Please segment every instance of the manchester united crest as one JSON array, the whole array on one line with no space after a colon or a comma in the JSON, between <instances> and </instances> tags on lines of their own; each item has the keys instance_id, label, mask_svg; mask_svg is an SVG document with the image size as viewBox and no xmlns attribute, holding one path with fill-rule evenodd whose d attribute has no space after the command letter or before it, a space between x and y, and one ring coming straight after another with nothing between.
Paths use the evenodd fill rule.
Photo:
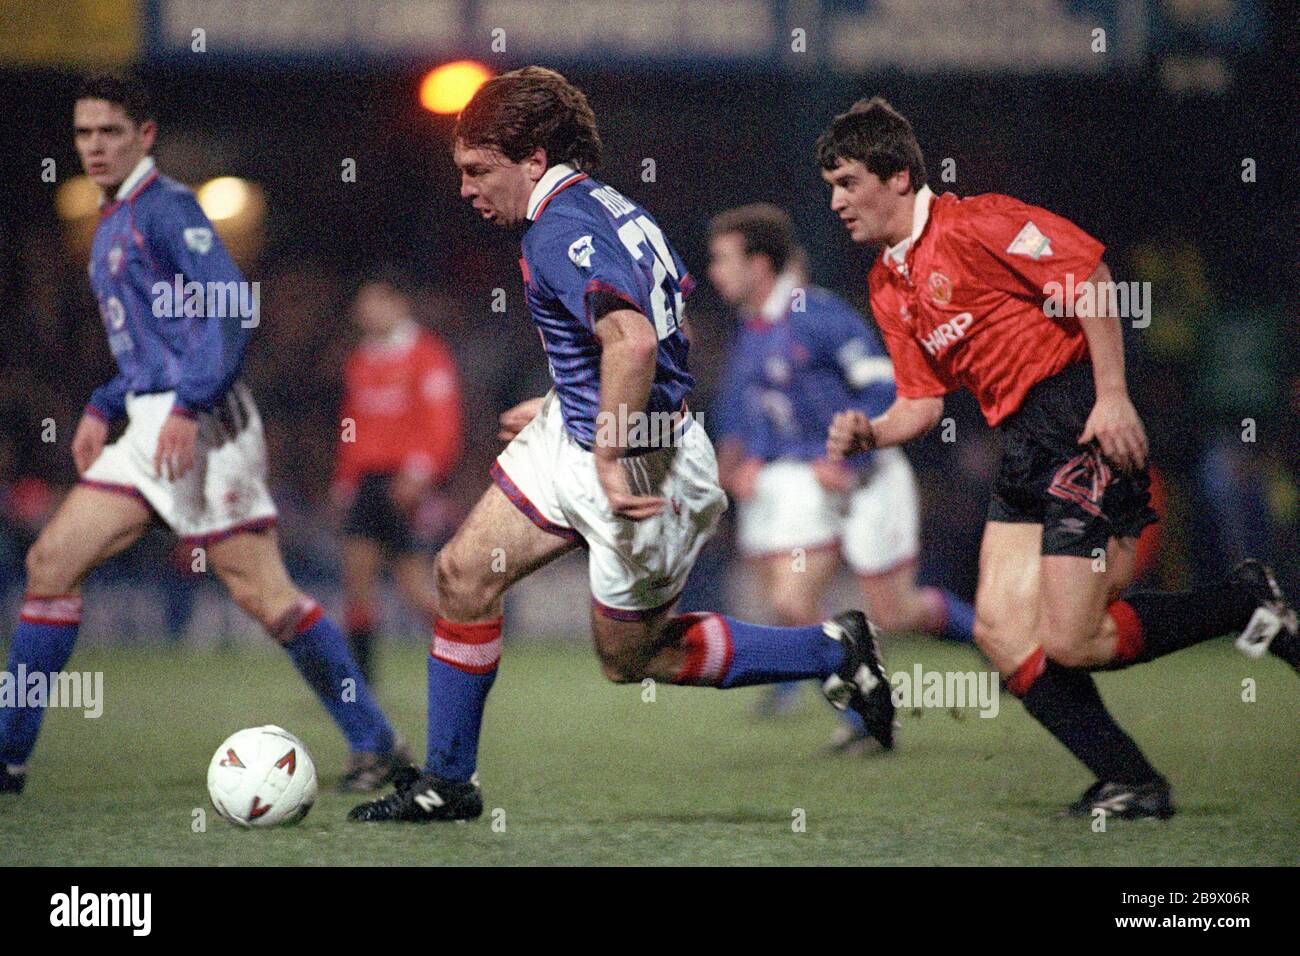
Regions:
<instances>
[{"instance_id":1,"label":"manchester united crest","mask_svg":"<svg viewBox=\"0 0 1300 956\"><path fill-rule=\"evenodd\" d=\"M951 302L953 290L951 280L941 272L931 272L928 281L928 287L932 298L935 303L941 305L946 305Z\"/></svg>"}]
</instances>

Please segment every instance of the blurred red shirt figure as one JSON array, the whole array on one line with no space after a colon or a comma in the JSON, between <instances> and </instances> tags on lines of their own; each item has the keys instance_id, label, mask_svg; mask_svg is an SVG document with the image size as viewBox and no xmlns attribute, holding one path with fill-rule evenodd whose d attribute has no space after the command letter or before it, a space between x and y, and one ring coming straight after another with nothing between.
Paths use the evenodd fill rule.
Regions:
<instances>
[{"instance_id":1,"label":"blurred red shirt figure","mask_svg":"<svg viewBox=\"0 0 1300 956\"><path fill-rule=\"evenodd\" d=\"M445 482L462 456L462 410L459 380L451 350L438 336L418 326L412 319L405 318L383 335L368 335L350 356L345 367L341 438L334 483L351 494L364 476L374 474L395 476L427 488ZM399 502L408 508L414 501Z\"/></svg>"},{"instance_id":2,"label":"blurred red shirt figure","mask_svg":"<svg viewBox=\"0 0 1300 956\"><path fill-rule=\"evenodd\" d=\"M434 492L454 471L462 452L462 411L459 381L452 353L443 340L414 321L410 297L388 281L369 281L361 287L352 306L352 318L365 337L346 362L339 452L334 485L336 502L348 506L342 529L345 612L350 648L368 682L374 680L374 634L379 616L378 585L384 562L391 562L394 582L404 602L427 616L435 611L430 558L445 536L448 509Z\"/></svg>"}]
</instances>

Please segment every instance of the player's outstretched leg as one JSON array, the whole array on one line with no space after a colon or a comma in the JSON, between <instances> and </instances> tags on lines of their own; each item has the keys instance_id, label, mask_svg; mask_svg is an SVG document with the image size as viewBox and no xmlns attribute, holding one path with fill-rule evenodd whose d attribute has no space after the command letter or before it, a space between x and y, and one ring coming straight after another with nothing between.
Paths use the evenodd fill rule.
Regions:
<instances>
[{"instance_id":1,"label":"player's outstretched leg","mask_svg":"<svg viewBox=\"0 0 1300 956\"><path fill-rule=\"evenodd\" d=\"M1269 651L1300 673L1300 630L1295 609L1288 603L1270 568L1253 559L1246 559L1219 583L1180 592L1135 592L1108 605L1107 614L1114 633L1112 653L1100 666L1109 670L1149 661L1228 633L1239 635L1238 647L1249 656L1258 657Z\"/></svg>"},{"instance_id":2,"label":"player's outstretched leg","mask_svg":"<svg viewBox=\"0 0 1300 956\"><path fill-rule=\"evenodd\" d=\"M398 775L393 794L354 807L347 818L363 822L425 822L475 819L482 814L483 801L476 771L480 730L487 697L494 681L501 651L502 594L517 581L579 545L579 538L556 527L547 531L527 518L497 486L492 486L485 493L451 541L440 552L435 565L439 603L427 665L428 693L428 746L425 767Z\"/></svg>"},{"instance_id":3,"label":"player's outstretched leg","mask_svg":"<svg viewBox=\"0 0 1300 956\"><path fill-rule=\"evenodd\" d=\"M69 658L76 641L82 610L80 587L86 575L100 563L135 542L149 524L150 510L137 495L80 485L71 492L27 554L27 586L19 623L13 635L6 670L19 685L27 674L60 672ZM34 748L44 715L44 706L0 706L0 793L20 794L26 783L26 765Z\"/></svg>"},{"instance_id":4,"label":"player's outstretched leg","mask_svg":"<svg viewBox=\"0 0 1300 956\"><path fill-rule=\"evenodd\" d=\"M239 606L258 621L283 648L348 741L352 756L339 788L347 792L370 792L388 783L410 760L409 753L388 722L347 647L344 636L314 600L301 593L290 580L282 562L274 530L243 532L208 546L210 563Z\"/></svg>"},{"instance_id":5,"label":"player's outstretched leg","mask_svg":"<svg viewBox=\"0 0 1300 956\"><path fill-rule=\"evenodd\" d=\"M1108 600L1130 580L1131 549L1112 539L1106 573L1093 572L1090 559L1041 555L1042 526L1028 523L988 522L980 554L980 582L976 605L976 639L981 649L1004 676L1007 689L1022 701L1026 711L1093 773L1098 780L1068 812L1087 815L1099 810L1113 816L1166 818L1174 813L1168 784L1108 712L1085 661L1092 654Z\"/></svg>"},{"instance_id":6,"label":"player's outstretched leg","mask_svg":"<svg viewBox=\"0 0 1300 956\"><path fill-rule=\"evenodd\" d=\"M612 618L610 609L598 604L593 611L593 634L606 677L617 682L637 682L647 677L679 685L731 688L812 678L822 681L822 691L837 709L857 711L868 729L887 749L893 746L894 706L875 632L863 613L851 610L821 624L805 627L765 627L711 612L672 616L666 609L638 619L623 612Z\"/></svg>"}]
</instances>

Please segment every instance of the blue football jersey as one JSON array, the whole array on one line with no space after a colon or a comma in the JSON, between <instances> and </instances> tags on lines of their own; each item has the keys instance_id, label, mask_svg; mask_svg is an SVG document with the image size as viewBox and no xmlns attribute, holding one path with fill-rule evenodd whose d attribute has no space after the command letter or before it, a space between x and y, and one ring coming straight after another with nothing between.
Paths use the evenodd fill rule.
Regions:
<instances>
[{"instance_id":1,"label":"blue football jersey","mask_svg":"<svg viewBox=\"0 0 1300 956\"><path fill-rule=\"evenodd\" d=\"M573 439L589 449L594 443L595 421L599 409L601 345L594 332L593 299L622 300L631 309L641 312L656 329L658 348L653 382L645 412L676 412L695 384L687 364L688 341L681 327L685 299L695 285L679 256L669 245L655 220L642 208L609 187L566 165L549 169L530 198L528 217L532 221L523 238L521 266L529 311L540 332L566 427Z\"/></svg>"},{"instance_id":2,"label":"blue football jersey","mask_svg":"<svg viewBox=\"0 0 1300 956\"><path fill-rule=\"evenodd\" d=\"M774 293L780 300L770 314L750 317L742 327L732 344L713 419L717 439L740 440L747 454L768 461L787 459L806 461L824 457L827 431L835 412L856 408L873 417L882 413L893 403L895 392L891 363L879 339L851 306L830 292L816 287L798 287L787 280ZM854 457L853 462L868 460L869 456Z\"/></svg>"},{"instance_id":3,"label":"blue football jersey","mask_svg":"<svg viewBox=\"0 0 1300 956\"><path fill-rule=\"evenodd\" d=\"M126 394L175 391L178 412L207 410L225 395L239 373L251 327L256 324L255 297L188 187L159 174L147 157L124 183L115 200L103 207L93 241L88 274L119 374L92 394L88 408L111 420L124 415Z\"/></svg>"}]
</instances>

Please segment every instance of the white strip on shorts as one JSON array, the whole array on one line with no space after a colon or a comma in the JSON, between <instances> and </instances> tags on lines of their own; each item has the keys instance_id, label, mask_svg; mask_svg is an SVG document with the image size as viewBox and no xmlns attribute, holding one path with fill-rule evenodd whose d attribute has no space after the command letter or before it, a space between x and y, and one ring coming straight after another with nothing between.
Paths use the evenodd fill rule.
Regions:
<instances>
[{"instance_id":1,"label":"white strip on shorts","mask_svg":"<svg viewBox=\"0 0 1300 956\"><path fill-rule=\"evenodd\" d=\"M267 527L275 523L277 512L267 486L267 457L261 420L247 387L238 382L212 412L199 412L194 467L176 481L156 476L153 463L159 435L174 403L174 392L126 396L127 426L121 437L106 448L81 478L84 484L109 490L138 493L177 535L187 541L207 543L240 531Z\"/></svg>"},{"instance_id":2,"label":"white strip on shorts","mask_svg":"<svg viewBox=\"0 0 1300 956\"><path fill-rule=\"evenodd\" d=\"M782 459L764 466L758 476L753 497L738 507L738 544L745 557L788 555L795 550L838 546L850 567L858 574L868 576L883 573L916 558L919 553L919 500L914 473L904 453L895 447L876 451L859 487L848 492L828 492L818 482L810 462Z\"/></svg>"},{"instance_id":3,"label":"white strip on shorts","mask_svg":"<svg viewBox=\"0 0 1300 956\"><path fill-rule=\"evenodd\" d=\"M552 390L537 416L516 436L498 458L495 476L498 485L535 524L560 534L576 532L588 545L591 596L616 618L623 611L630 620L672 602L682 590L701 547L711 535L728 503L718 483L715 450L698 422L676 430L675 446L622 460L633 493L662 496L669 504L656 516L638 522L615 516L597 479L593 454L580 446L567 432L558 399Z\"/></svg>"}]
</instances>

